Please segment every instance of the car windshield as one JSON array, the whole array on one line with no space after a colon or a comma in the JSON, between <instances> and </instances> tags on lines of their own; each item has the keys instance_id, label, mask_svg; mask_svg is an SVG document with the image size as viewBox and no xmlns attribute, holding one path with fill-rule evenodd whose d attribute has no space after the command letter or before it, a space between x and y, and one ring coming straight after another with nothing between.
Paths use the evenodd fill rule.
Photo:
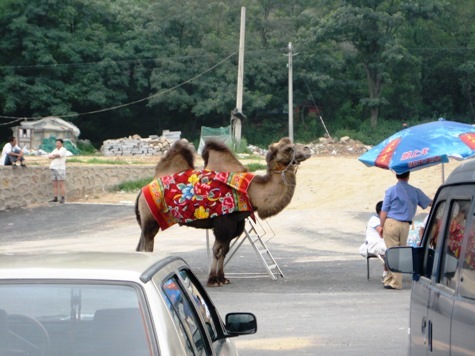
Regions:
<instances>
[{"instance_id":1,"label":"car windshield","mask_svg":"<svg viewBox=\"0 0 475 356\"><path fill-rule=\"evenodd\" d=\"M62 284L54 283L48 284L29 283L25 284L0 284L0 354L43 355L151 355L148 332L146 326L148 322L144 320L139 288L132 285Z\"/></svg>"}]
</instances>

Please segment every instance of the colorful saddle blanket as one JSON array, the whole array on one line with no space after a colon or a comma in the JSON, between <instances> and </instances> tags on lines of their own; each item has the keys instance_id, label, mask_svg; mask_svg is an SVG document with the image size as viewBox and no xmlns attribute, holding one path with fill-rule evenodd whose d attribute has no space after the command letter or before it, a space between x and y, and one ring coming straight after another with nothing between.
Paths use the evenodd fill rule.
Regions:
<instances>
[{"instance_id":1,"label":"colorful saddle blanket","mask_svg":"<svg viewBox=\"0 0 475 356\"><path fill-rule=\"evenodd\" d=\"M253 211L247 192L254 175L249 173L218 172L206 170L188 170L173 175L155 179L148 185L142 188L142 192L153 215L163 230L177 223L183 224L200 219L205 219L240 211Z\"/></svg>"}]
</instances>

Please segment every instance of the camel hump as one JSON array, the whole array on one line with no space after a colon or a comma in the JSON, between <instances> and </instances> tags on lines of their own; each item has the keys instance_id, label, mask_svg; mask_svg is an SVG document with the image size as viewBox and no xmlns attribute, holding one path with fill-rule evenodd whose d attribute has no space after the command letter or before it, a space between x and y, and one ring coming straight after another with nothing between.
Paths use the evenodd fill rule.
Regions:
<instances>
[{"instance_id":1,"label":"camel hump","mask_svg":"<svg viewBox=\"0 0 475 356\"><path fill-rule=\"evenodd\" d=\"M193 145L186 140L182 139L174 142L170 148L167 152L158 163L155 170L155 178L164 176L169 175L191 169L194 169L194 157L195 151Z\"/></svg>"},{"instance_id":2,"label":"camel hump","mask_svg":"<svg viewBox=\"0 0 475 356\"><path fill-rule=\"evenodd\" d=\"M232 152L230 149L224 142L217 139L210 138L205 140L205 146L204 146L202 155L204 155L210 150L215 150L221 152L228 152L232 154Z\"/></svg>"},{"instance_id":3,"label":"camel hump","mask_svg":"<svg viewBox=\"0 0 475 356\"><path fill-rule=\"evenodd\" d=\"M219 140L215 139L208 139L205 141L205 145L202 152L202 156L204 163L205 169L221 172L248 172L247 168L242 165L229 147L223 142Z\"/></svg>"},{"instance_id":4,"label":"camel hump","mask_svg":"<svg viewBox=\"0 0 475 356\"><path fill-rule=\"evenodd\" d=\"M170 148L169 152L174 152L179 153L183 155L191 155L192 158L195 152L194 147L188 140L184 139L180 139L176 141L175 141Z\"/></svg>"}]
</instances>

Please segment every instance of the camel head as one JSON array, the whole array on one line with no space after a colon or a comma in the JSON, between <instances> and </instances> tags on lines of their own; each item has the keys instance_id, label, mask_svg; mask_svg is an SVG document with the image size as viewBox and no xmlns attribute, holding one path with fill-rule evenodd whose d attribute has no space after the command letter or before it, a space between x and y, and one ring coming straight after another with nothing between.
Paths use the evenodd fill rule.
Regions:
<instances>
[{"instance_id":1,"label":"camel head","mask_svg":"<svg viewBox=\"0 0 475 356\"><path fill-rule=\"evenodd\" d=\"M293 144L289 138L282 138L279 142L271 144L268 152L266 158L268 165L269 170L283 171L289 169L294 171L300 163L306 160L311 157L311 153L310 149L306 146L301 144Z\"/></svg>"}]
</instances>

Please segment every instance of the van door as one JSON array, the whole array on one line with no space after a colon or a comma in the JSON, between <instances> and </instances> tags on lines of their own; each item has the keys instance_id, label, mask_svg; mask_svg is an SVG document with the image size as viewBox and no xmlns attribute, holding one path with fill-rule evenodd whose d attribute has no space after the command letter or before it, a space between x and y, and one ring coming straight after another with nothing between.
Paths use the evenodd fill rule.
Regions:
<instances>
[{"instance_id":1,"label":"van door","mask_svg":"<svg viewBox=\"0 0 475 356\"><path fill-rule=\"evenodd\" d=\"M448 217L445 221L445 225L443 239L437 243L441 244L440 256L433 276L430 291L428 307L427 328L427 346L430 355L446 355L450 354L451 337L451 326L452 314L458 285L460 269L458 268L461 249L471 206L471 199L456 198L450 201L450 207ZM451 193L457 196L457 191L463 190L467 187L458 187L452 189Z\"/></svg>"},{"instance_id":2,"label":"van door","mask_svg":"<svg viewBox=\"0 0 475 356\"><path fill-rule=\"evenodd\" d=\"M472 222L467 222L471 228L465 242L462 246L462 252L460 262L461 267L460 274L460 280L458 294L455 300L452 318L451 337L451 355L473 355L475 348L475 339L474 335L475 325L475 219L472 213Z\"/></svg>"},{"instance_id":3,"label":"van door","mask_svg":"<svg viewBox=\"0 0 475 356\"><path fill-rule=\"evenodd\" d=\"M413 282L411 298L410 323L410 342L409 349L411 355L427 355L428 351L428 309L432 286L431 288L433 275L437 266L437 253L438 241L443 234L443 223L446 212L446 203L443 190L439 195L437 202L432 208L432 213L430 219L426 225L422 245L424 248L422 269L422 273L418 280Z\"/></svg>"}]
</instances>

